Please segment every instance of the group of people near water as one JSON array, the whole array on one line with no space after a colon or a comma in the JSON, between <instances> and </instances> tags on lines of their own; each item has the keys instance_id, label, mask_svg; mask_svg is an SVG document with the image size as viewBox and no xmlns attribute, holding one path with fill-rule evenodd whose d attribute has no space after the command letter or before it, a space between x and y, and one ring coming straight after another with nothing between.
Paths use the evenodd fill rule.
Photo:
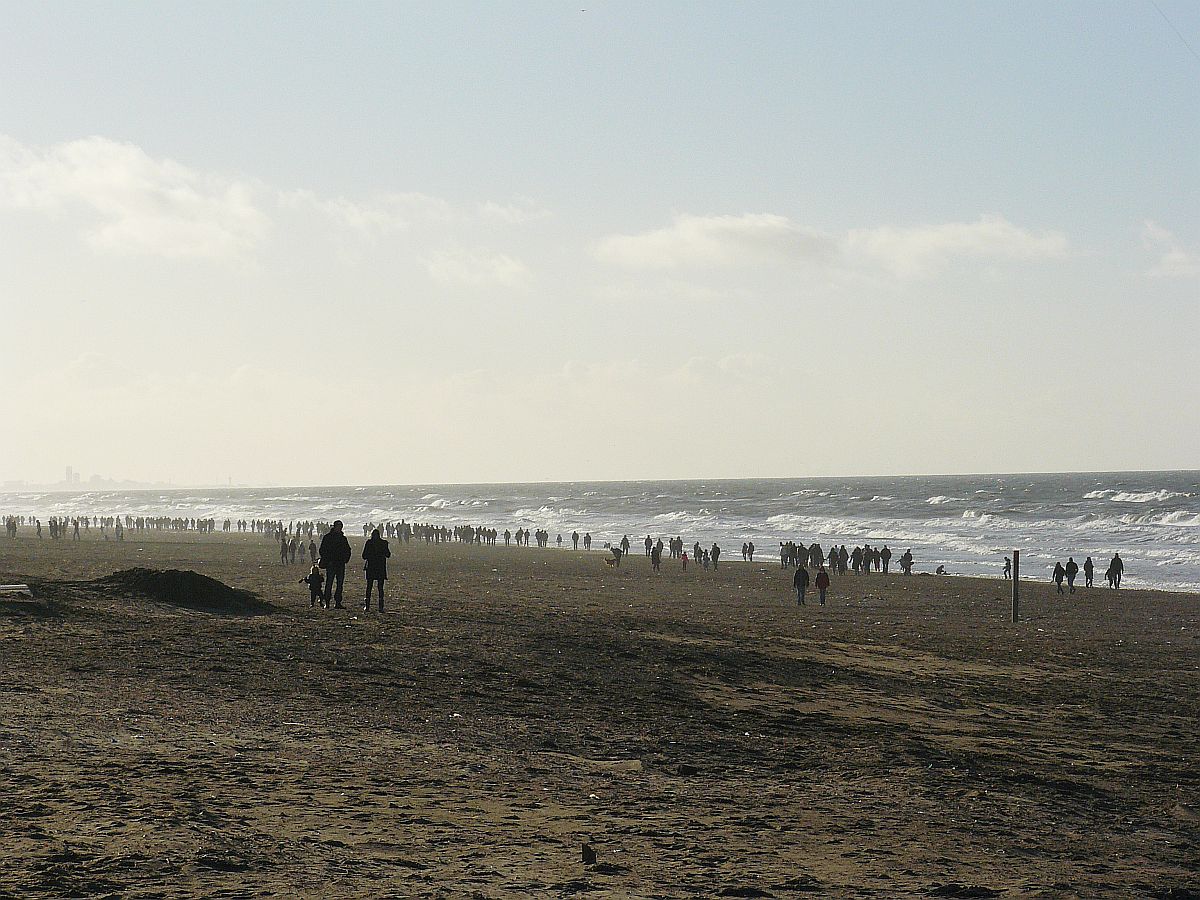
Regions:
<instances>
[{"instance_id":1,"label":"group of people near water","mask_svg":"<svg viewBox=\"0 0 1200 900\"><path fill-rule=\"evenodd\" d=\"M1055 583L1058 594L1075 593L1075 583L1080 571L1084 573L1085 587L1094 587L1095 564L1090 556L1086 558L1081 568L1071 556L1064 565L1060 560L1055 562L1050 579ZM1124 562L1117 551L1113 556L1104 576L1110 589L1120 589L1124 571ZM1004 557L1003 578L1012 579L1012 561L1010 557ZM1065 580L1068 590L1064 591L1063 584Z\"/></svg>"},{"instance_id":2,"label":"group of people near water","mask_svg":"<svg viewBox=\"0 0 1200 900\"><path fill-rule=\"evenodd\" d=\"M873 548L869 545L857 546L850 552L845 545L832 545L826 555L820 544L815 542L807 546L802 542L780 542L780 568L807 566L817 569L827 564L829 571L839 575L845 575L851 570L857 575L868 575L872 570L889 574L893 553L886 544L881 548ZM899 559L902 574L911 576L914 563L913 553L909 548Z\"/></svg>"},{"instance_id":3,"label":"group of people near water","mask_svg":"<svg viewBox=\"0 0 1200 900\"><path fill-rule=\"evenodd\" d=\"M270 535L278 542L281 565L310 564L310 573L302 581L310 586L312 605L341 607L346 563L330 563L349 552L342 522L225 519L220 524L220 531ZM389 540L496 546L502 535L505 545L550 547L550 531L520 527L515 532L476 525L444 526L403 521L365 524L361 527L367 539L362 556L369 571L368 590L376 586L381 610ZM818 542L780 541L779 548L780 567L798 569L793 578L800 604L810 583L818 589L823 603L830 575L889 573L894 551L887 547L833 545L826 552ZM81 534L97 529L105 540L124 541L125 531L187 531L212 534L219 528L216 518L118 515L51 516L46 522L29 515L6 515L3 520L6 536L14 539L21 527L33 527L38 537L81 539ZM722 552L718 543L703 548L698 540L689 550L680 535L665 541L646 535L641 543L654 572L661 572L664 555L679 562L684 572L691 562L706 570L718 568ZM1094 587L1095 564L1089 555L1080 567L1071 556L1065 563L1056 562L1050 576L1059 594L1074 593L1079 572L1083 571L1085 587ZM1116 552L1104 574L1109 588L1120 589L1125 564ZM632 548L627 533L617 542L603 545L611 552L610 563L618 567ZM592 550L593 534L573 531L568 538L572 550ZM914 560L911 548L898 558L901 574L912 575ZM740 547L743 560L752 563L758 548L749 540ZM1004 558L1003 578L1012 578L1012 560ZM566 542L560 532L554 542L561 550Z\"/></svg>"}]
</instances>

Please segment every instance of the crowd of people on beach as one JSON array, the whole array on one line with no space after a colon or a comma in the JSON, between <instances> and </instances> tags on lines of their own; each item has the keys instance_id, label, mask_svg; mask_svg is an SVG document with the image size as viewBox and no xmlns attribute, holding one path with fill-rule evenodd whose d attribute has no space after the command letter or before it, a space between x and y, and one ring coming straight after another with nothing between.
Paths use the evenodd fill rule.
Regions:
<instances>
[{"instance_id":1,"label":"crowd of people on beach","mask_svg":"<svg viewBox=\"0 0 1200 900\"><path fill-rule=\"evenodd\" d=\"M280 565L309 564L310 572L300 580L310 588L310 605L343 609L344 569L353 555L341 521L254 519L223 519L220 531L270 536L278 543ZM549 548L552 536L547 529L518 527L515 532L481 525L446 526L402 520L362 524L364 568L367 574L366 608L370 607L371 590L375 587L381 611L391 540L406 544L415 541L431 544L460 544L495 547L502 536L506 546ZM798 604L803 605L810 583L817 590L824 605L832 576L890 574L894 552L888 547L832 545L826 551L819 542L779 541L780 569L794 568L793 582ZM10 515L3 518L6 535L13 539L22 527L32 528L38 538L81 540L81 534L96 532L105 540L123 541L127 530L138 534L149 531L214 533L218 526L216 518L118 515L49 516L45 524L36 516ZM648 535L640 542L655 574L662 571L664 558L678 561L680 571L686 572L690 563L706 571L718 569L723 549L715 542L706 548L697 541L689 549L681 535L665 540ZM1095 564L1089 555L1081 567L1071 557L1054 565L1051 578L1059 594L1074 593L1078 574L1083 571L1085 587L1093 587ZM617 541L603 543L610 566L619 568L633 547L627 533ZM568 541L572 550L592 550L593 534L574 530L567 539L559 532L553 542L560 550ZM1120 588L1125 564L1116 552L1104 575L1110 588ZM915 561L910 548L897 559L901 575L912 576ZM741 555L744 562L753 562L758 548L749 540L741 545ZM1004 558L1003 578L1012 578L1012 559ZM936 574L947 574L940 565Z\"/></svg>"}]
</instances>

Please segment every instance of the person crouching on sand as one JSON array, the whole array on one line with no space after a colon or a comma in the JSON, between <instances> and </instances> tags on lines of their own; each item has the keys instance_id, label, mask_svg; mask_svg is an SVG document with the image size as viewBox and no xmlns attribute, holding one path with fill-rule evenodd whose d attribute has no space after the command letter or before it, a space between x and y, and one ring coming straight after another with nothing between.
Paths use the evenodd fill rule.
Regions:
<instances>
[{"instance_id":1,"label":"person crouching on sand","mask_svg":"<svg viewBox=\"0 0 1200 900\"><path fill-rule=\"evenodd\" d=\"M323 598L322 593L324 578L322 573L318 566L313 564L309 573L305 578L300 579L300 583L308 584L310 591L310 607L315 607L319 599L323 608L327 606Z\"/></svg>"}]
</instances>

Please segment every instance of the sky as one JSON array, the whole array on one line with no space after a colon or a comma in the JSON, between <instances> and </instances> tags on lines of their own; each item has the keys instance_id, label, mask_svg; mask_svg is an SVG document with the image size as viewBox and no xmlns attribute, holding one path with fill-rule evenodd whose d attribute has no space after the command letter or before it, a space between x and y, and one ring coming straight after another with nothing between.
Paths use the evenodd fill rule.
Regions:
<instances>
[{"instance_id":1,"label":"sky","mask_svg":"<svg viewBox=\"0 0 1200 900\"><path fill-rule=\"evenodd\" d=\"M67 465L87 474L180 484L372 484L1198 468L1200 407L1200 6L1189 2L519 2L505 3L0 3L0 322L3 328L0 481L57 482Z\"/></svg>"}]
</instances>

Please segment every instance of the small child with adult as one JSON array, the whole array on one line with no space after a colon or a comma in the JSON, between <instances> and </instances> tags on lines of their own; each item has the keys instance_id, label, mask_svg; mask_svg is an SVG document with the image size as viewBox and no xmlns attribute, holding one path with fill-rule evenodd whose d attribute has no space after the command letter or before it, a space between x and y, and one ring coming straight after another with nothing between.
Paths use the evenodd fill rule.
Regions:
<instances>
[{"instance_id":1,"label":"small child with adult","mask_svg":"<svg viewBox=\"0 0 1200 900\"><path fill-rule=\"evenodd\" d=\"M328 607L323 597L323 586L324 578L323 574L318 566L314 564L306 577L300 579L300 583L307 584L310 590L310 607L315 607L319 600L323 608Z\"/></svg>"}]
</instances>

